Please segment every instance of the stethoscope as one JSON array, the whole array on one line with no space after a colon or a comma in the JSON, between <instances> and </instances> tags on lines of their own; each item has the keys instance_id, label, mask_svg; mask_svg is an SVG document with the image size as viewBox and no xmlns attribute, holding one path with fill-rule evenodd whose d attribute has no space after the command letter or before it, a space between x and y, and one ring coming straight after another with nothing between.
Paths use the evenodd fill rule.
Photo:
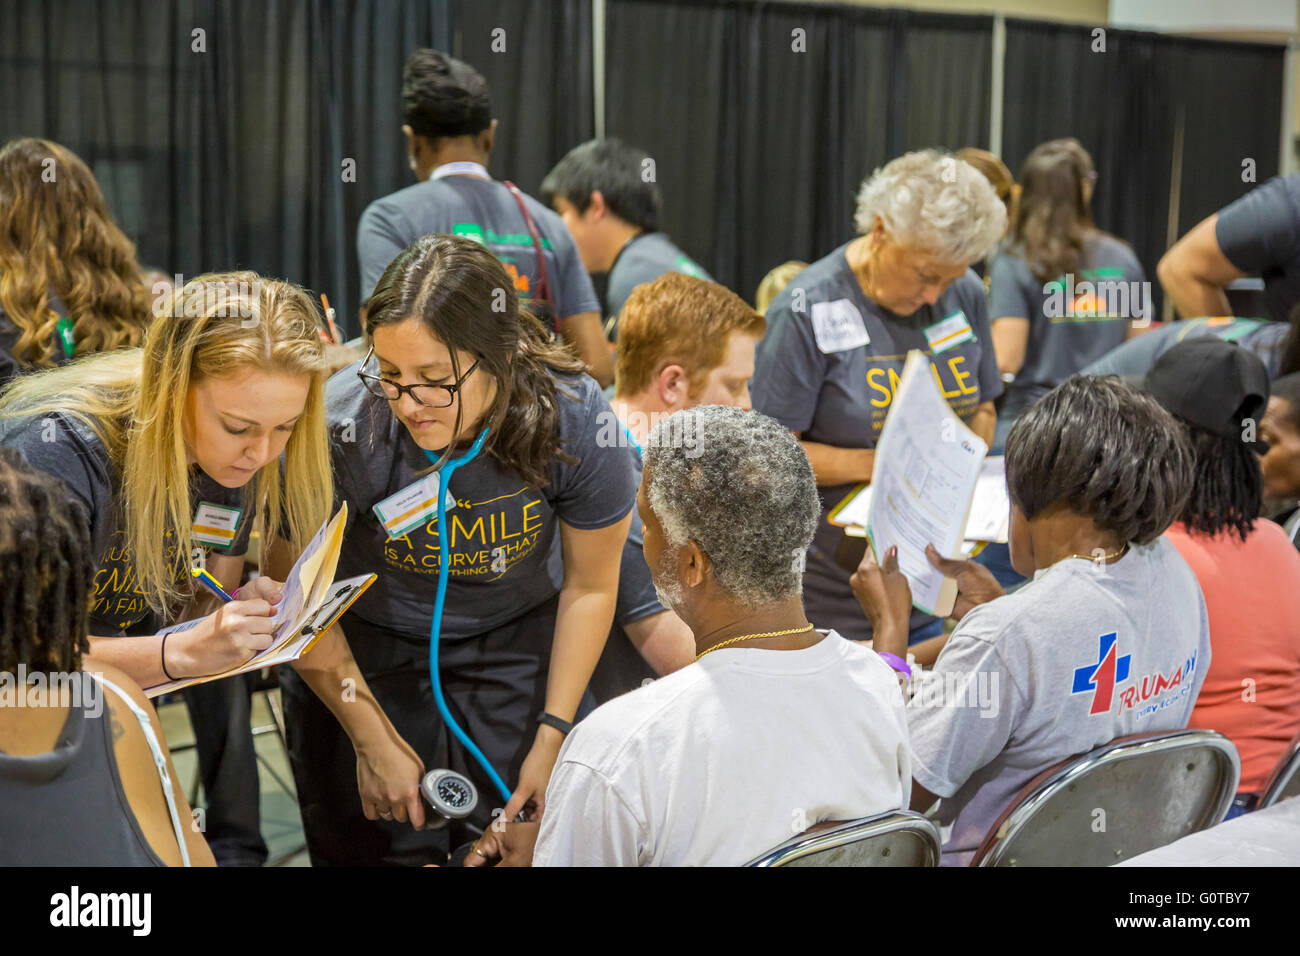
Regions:
<instances>
[{"instance_id":1,"label":"stethoscope","mask_svg":"<svg viewBox=\"0 0 1300 956\"><path fill-rule=\"evenodd\" d=\"M438 581L433 615L430 628L429 663L431 682L438 711L446 724L486 773L505 801L510 798L510 790L485 755L454 719L447 706L441 684L438 663L439 644L450 562L446 549L445 522L447 493L450 480L455 470L474 459L479 453L490 431L490 426L483 429L467 452L442 464L437 470L440 477L437 499L437 520L441 544ZM431 462L437 465L439 457L432 452L422 449ZM450 771L433 771L429 776L440 773L446 774ZM435 809L440 809L435 802Z\"/></svg>"}]
</instances>

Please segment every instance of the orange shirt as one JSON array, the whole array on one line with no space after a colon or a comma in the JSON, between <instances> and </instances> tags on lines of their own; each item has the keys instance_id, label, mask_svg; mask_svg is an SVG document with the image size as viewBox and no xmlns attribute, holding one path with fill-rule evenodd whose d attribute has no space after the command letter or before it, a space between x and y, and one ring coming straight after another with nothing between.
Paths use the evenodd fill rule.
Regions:
<instances>
[{"instance_id":1,"label":"orange shirt","mask_svg":"<svg viewBox=\"0 0 1300 956\"><path fill-rule=\"evenodd\" d=\"M1182 523L1175 523L1165 534L1192 568L1203 591L1208 612L1212 653L1210 664L1188 727L1216 730L1230 739L1238 749L1242 766L1239 792L1258 792L1293 737L1300 731L1300 554L1277 523L1260 518L1245 542L1231 532L1211 536L1189 532Z\"/></svg>"}]
</instances>

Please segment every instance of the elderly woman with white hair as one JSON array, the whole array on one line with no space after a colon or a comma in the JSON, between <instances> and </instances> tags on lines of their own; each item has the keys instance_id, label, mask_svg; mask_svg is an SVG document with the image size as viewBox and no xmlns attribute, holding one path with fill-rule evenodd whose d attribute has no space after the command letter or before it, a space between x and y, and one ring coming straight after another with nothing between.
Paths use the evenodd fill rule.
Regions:
<instances>
[{"instance_id":1,"label":"elderly woman with white hair","mask_svg":"<svg viewBox=\"0 0 1300 956\"><path fill-rule=\"evenodd\" d=\"M875 448L909 349L919 349L929 357L938 383L954 412L987 441L992 439L996 417L993 403L1004 388L993 352L984 284L969 267L992 251L1005 232L1006 210L987 179L971 165L948 154L926 149L896 158L865 180L857 199L856 225L860 235L809 266L773 301L766 313L768 332L758 348L752 397L755 409L775 418L798 435L815 472L823 514L808 555L804 584L809 619L855 640L870 637L870 628L851 592L848 572L833 560L842 533L824 519L855 485L871 480ZM916 615L912 637L926 636L935 619Z\"/></svg>"}]
</instances>

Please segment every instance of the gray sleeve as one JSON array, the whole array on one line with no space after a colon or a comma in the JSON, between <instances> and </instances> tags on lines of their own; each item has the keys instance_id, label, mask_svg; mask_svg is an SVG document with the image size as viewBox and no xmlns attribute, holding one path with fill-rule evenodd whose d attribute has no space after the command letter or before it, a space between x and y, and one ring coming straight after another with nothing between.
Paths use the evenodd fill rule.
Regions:
<instances>
[{"instance_id":1,"label":"gray sleeve","mask_svg":"<svg viewBox=\"0 0 1300 956\"><path fill-rule=\"evenodd\" d=\"M553 245L555 258L560 274L552 279L552 293L555 298L557 319L564 319L581 313L594 312L599 314L600 306L592 281L583 264L575 244L565 228L561 228L548 237Z\"/></svg>"},{"instance_id":2,"label":"gray sleeve","mask_svg":"<svg viewBox=\"0 0 1300 956\"><path fill-rule=\"evenodd\" d=\"M640 516L634 504L628 539L624 546L620 564L620 573L615 616L615 622L622 627L666 609L660 603L644 556Z\"/></svg>"},{"instance_id":3,"label":"gray sleeve","mask_svg":"<svg viewBox=\"0 0 1300 956\"><path fill-rule=\"evenodd\" d=\"M92 535L102 510L111 507L113 496L111 481L105 460L91 449L60 415L43 418L33 418L6 433L4 444L17 450L30 466L60 480L87 517Z\"/></svg>"},{"instance_id":4,"label":"gray sleeve","mask_svg":"<svg viewBox=\"0 0 1300 956\"><path fill-rule=\"evenodd\" d=\"M991 273L989 296L989 310L991 318L1016 317L1028 319L1032 322L1042 312L1041 297L1034 301L1029 300L1025 283L1027 270L1019 260L1005 253L1000 253L994 261Z\"/></svg>"},{"instance_id":5,"label":"gray sleeve","mask_svg":"<svg viewBox=\"0 0 1300 956\"><path fill-rule=\"evenodd\" d=\"M1117 375L1126 377L1145 376L1179 328L1176 323L1149 331L1116 347L1080 371L1082 375Z\"/></svg>"},{"instance_id":6,"label":"gray sleeve","mask_svg":"<svg viewBox=\"0 0 1300 956\"><path fill-rule=\"evenodd\" d=\"M639 481L636 474L633 450L620 442L603 440L617 422L614 413L595 381L584 375L576 386L569 382L558 382L557 404L573 406L563 412L566 434L576 436L572 440L562 433L564 451L580 459L577 465L560 464L562 478L556 484L557 493L555 510L558 517L572 527L584 530L608 527L626 516L635 503ZM569 395L576 387L583 391L576 399Z\"/></svg>"},{"instance_id":7,"label":"gray sleeve","mask_svg":"<svg viewBox=\"0 0 1300 956\"><path fill-rule=\"evenodd\" d=\"M394 258L416 237L407 237L395 215L377 201L367 206L358 224L357 245L360 270L360 288L363 299L368 298L373 292L378 281Z\"/></svg>"},{"instance_id":8,"label":"gray sleeve","mask_svg":"<svg viewBox=\"0 0 1300 956\"><path fill-rule=\"evenodd\" d=\"M981 403L996 400L1003 392L1005 387L997 361L993 343L988 305L982 282L973 271L967 273L970 292L965 298L964 306L972 330L980 342L980 363L977 373L980 390L979 399Z\"/></svg>"},{"instance_id":9,"label":"gray sleeve","mask_svg":"<svg viewBox=\"0 0 1300 956\"><path fill-rule=\"evenodd\" d=\"M980 769L993 761L1005 748L1026 707L1024 697L1012 678L1011 671L991 639L997 632L988 626L989 619L998 620L997 615L977 614L979 607L964 619L950 638L929 675L924 675L907 709L913 778L929 791L940 797L951 797Z\"/></svg>"},{"instance_id":10,"label":"gray sleeve","mask_svg":"<svg viewBox=\"0 0 1300 956\"><path fill-rule=\"evenodd\" d=\"M753 407L795 432L804 432L812 425L827 370L826 359L816 345L810 317L807 311L796 313L791 310L791 289L787 288L770 306L766 315L767 330L756 351L755 374L751 390Z\"/></svg>"},{"instance_id":11,"label":"gray sleeve","mask_svg":"<svg viewBox=\"0 0 1300 956\"><path fill-rule=\"evenodd\" d=\"M1289 178L1278 177L1264 183L1219 212L1215 231L1218 244L1225 257L1239 270L1246 273L1259 273L1288 264L1300 257L1300 215L1289 187Z\"/></svg>"}]
</instances>

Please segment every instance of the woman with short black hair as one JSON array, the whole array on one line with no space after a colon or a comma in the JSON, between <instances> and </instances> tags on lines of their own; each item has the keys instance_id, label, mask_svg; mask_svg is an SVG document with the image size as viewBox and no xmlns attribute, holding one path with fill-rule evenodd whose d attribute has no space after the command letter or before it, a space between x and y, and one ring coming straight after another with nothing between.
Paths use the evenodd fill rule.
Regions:
<instances>
[{"instance_id":1,"label":"woman with short black hair","mask_svg":"<svg viewBox=\"0 0 1300 956\"><path fill-rule=\"evenodd\" d=\"M988 571L971 561L946 561L931 549L931 562L958 581L957 626L935 662L933 679L945 692L913 696L908 708L913 778L912 809L924 810L941 798L940 820L953 825L944 862L964 863L1020 788L1047 766L1130 733L1185 728L1210 659L1209 630L1204 600L1191 569L1161 532L1180 514L1191 487L1191 453L1176 420L1155 401L1119 379L1072 376L1019 418L1006 443L1006 472L1011 501L1010 548L1014 570L1033 580L1005 596ZM869 549L853 579L854 591L873 623L875 650L905 654L911 595L892 548L878 564Z\"/></svg>"}]
</instances>

